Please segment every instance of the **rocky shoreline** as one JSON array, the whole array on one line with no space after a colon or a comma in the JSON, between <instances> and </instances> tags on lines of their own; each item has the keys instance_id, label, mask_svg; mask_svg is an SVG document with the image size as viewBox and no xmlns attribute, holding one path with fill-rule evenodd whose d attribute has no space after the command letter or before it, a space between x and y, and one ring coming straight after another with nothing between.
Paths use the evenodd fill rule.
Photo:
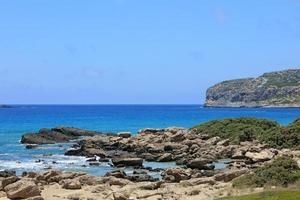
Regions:
<instances>
[{"instance_id":1,"label":"rocky shoreline","mask_svg":"<svg viewBox=\"0 0 300 200\"><path fill-rule=\"evenodd\" d=\"M242 193L232 187L232 181L241 176L261 167L279 157L292 157L300 166L300 152L296 150L280 148L273 148L250 136L249 127L241 129L243 141L233 142L232 138L224 138L198 132L201 128L193 128L189 129L174 127L159 129L146 128L139 131L135 136L125 131L117 134L97 132L75 128L63 127L57 127L50 129L42 129L37 133L29 133L22 136L21 143L25 144L28 151L41 145L65 142L75 142L72 148L65 151L65 155L76 156L86 156L88 164L97 167L104 163L108 163L114 168L104 176L98 177L83 173L52 170L43 172L24 172L22 176L16 176L15 172L7 171L0 172L0 200L8 199L29 199L33 200L46 199L110 199L115 200L138 199L215 199L229 195ZM265 129L278 127L272 122L250 119L236 119L230 124L245 122L254 124ZM144 167L146 161L165 163L166 162L176 162L177 166L165 169ZM216 168L216 164L221 159L228 159L223 168ZM130 173L125 170L127 168L133 169ZM298 119L293 123L298 126ZM161 175L155 177L153 173ZM224 126L222 130L228 127Z\"/></svg>"}]
</instances>

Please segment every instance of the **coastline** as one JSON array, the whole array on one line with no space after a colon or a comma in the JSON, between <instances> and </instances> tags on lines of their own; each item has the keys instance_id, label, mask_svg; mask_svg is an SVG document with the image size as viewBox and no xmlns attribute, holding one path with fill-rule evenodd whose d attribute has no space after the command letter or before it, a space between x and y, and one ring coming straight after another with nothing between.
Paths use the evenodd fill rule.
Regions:
<instances>
[{"instance_id":1,"label":"coastline","mask_svg":"<svg viewBox=\"0 0 300 200\"><path fill-rule=\"evenodd\" d=\"M249 173L253 170L271 162L275 159L282 156L292 156L295 160L300 161L299 155L296 151L271 147L256 140L252 140L235 143L228 139L209 135L205 133L198 133L202 126L210 126L211 122L189 129L173 127L160 129L152 129L148 128L140 130L138 134L134 136L127 132L123 132L116 134L102 133L75 128L59 127L48 129L42 129L37 133L32 133L23 135L21 142L26 144L29 152L42 145L65 142L73 142L73 148L66 151L64 155L79 156L86 156L88 165L100 166L103 162L113 166L114 170L109 171L103 176L96 177L85 173L75 172L65 172L54 170L43 172L25 172L21 177L17 177L13 171L7 178L0 173L2 184L2 196L23 195L15 192L13 188L20 187L17 191L24 190L28 187L34 188L34 192L30 197L36 196L40 199L61 199L65 198L72 199L113 199L117 200L128 199L154 199L158 198L173 199L214 199L232 194L242 194L244 190L239 190L232 187L232 181L241 176ZM254 124L254 126L262 126L266 125L281 128L275 122L250 118L229 119L233 123L239 123ZM162 169L145 167L144 161L151 161L163 163L176 162L177 166ZM222 168L216 168L219 159L228 159ZM125 170L130 168L131 172ZM158 173L161 177L157 178ZM258 191L263 189L259 187Z\"/></svg>"}]
</instances>

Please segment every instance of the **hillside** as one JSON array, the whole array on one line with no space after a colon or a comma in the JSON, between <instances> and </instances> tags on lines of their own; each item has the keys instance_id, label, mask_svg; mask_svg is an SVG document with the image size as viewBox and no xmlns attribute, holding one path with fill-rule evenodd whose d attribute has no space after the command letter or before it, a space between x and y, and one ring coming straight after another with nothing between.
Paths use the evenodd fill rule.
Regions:
<instances>
[{"instance_id":1,"label":"hillside","mask_svg":"<svg viewBox=\"0 0 300 200\"><path fill-rule=\"evenodd\" d=\"M282 71L266 73L256 78L250 78L231 80L222 82L215 85L211 87L207 90L205 106L210 107L300 107L300 69L290 69Z\"/></svg>"}]
</instances>

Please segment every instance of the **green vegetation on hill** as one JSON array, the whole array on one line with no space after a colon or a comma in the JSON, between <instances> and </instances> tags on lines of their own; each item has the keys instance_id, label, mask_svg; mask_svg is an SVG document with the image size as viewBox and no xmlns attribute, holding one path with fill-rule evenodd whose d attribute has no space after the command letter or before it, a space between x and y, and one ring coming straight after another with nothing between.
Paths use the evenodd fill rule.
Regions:
<instances>
[{"instance_id":1,"label":"green vegetation on hill","mask_svg":"<svg viewBox=\"0 0 300 200\"><path fill-rule=\"evenodd\" d=\"M253 194L240 196L234 197L223 198L219 200L299 200L300 198L300 191L296 190L282 190L280 191L270 191Z\"/></svg>"},{"instance_id":2,"label":"green vegetation on hill","mask_svg":"<svg viewBox=\"0 0 300 200\"><path fill-rule=\"evenodd\" d=\"M300 75L300 71L298 70L289 70L285 71L269 73L264 74L263 77L267 78L267 83L266 81L265 87L272 86L280 87L293 86L299 86Z\"/></svg>"},{"instance_id":3,"label":"green vegetation on hill","mask_svg":"<svg viewBox=\"0 0 300 200\"><path fill-rule=\"evenodd\" d=\"M286 157L279 157L270 163L266 164L250 173L243 176L239 177L233 181L233 187L243 188L244 187L252 187L275 186L286 186L293 183L300 178L300 170L297 164L292 158Z\"/></svg>"},{"instance_id":4,"label":"green vegetation on hill","mask_svg":"<svg viewBox=\"0 0 300 200\"><path fill-rule=\"evenodd\" d=\"M300 119L297 120L289 125L285 127L281 126L276 122L264 119L250 118L229 118L227 119L210 121L206 123L201 124L192 128L195 131L200 134L205 134L211 137L218 136L224 139L229 139L232 144L237 144L244 141L258 140L263 143L267 144L269 147L278 148L294 148L300 145Z\"/></svg>"}]
</instances>

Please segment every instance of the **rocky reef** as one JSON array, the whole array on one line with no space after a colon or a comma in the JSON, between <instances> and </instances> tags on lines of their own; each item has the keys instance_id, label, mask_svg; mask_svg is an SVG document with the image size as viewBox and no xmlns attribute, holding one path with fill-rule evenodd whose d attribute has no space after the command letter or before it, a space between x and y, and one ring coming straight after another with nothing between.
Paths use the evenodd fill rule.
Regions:
<instances>
[{"instance_id":1,"label":"rocky reef","mask_svg":"<svg viewBox=\"0 0 300 200\"><path fill-rule=\"evenodd\" d=\"M198 125L190 129L174 127L158 129L145 128L141 130L135 135L125 132L114 134L103 134L79 129L63 127L51 129L37 133L39 140L32 134L27 134L27 139L22 141L29 144L41 145L49 142L44 142L44 138L52 142L69 141L57 139L57 133L74 136L78 139L73 147L65 152L66 155L79 156L85 156L89 164L97 167L102 162L109 163L116 168L101 177L96 177L84 173L64 172L53 170L39 173L25 172L22 177L18 177L12 172L0 172L0 195L13 199L109 199L113 200L140 199L215 199L234 194L237 189L231 185L242 185L253 184L248 177L256 177L252 181L256 184L258 180L264 180L257 186L262 187L267 183L269 177L276 181L269 184L287 184L286 179L291 183L299 179L300 152L296 150L299 146L300 136L300 119L284 127L272 121L253 118L233 118L231 119L217 120ZM165 169L155 169L144 167L144 161L167 162L171 161L176 162L177 166ZM216 163L221 159L226 159L225 168L217 168ZM150 176L154 171L160 173L160 178ZM132 172L125 172L125 167L130 167ZM283 175L278 180L277 172ZM78 138L78 136L87 135L83 138ZM288 165L282 170L283 165ZM268 172L266 177L264 171ZM276 137L272 137L274 132Z\"/></svg>"},{"instance_id":2,"label":"rocky reef","mask_svg":"<svg viewBox=\"0 0 300 200\"><path fill-rule=\"evenodd\" d=\"M205 106L210 107L300 107L300 69L291 69L282 71L266 73L256 78L249 78L225 81L217 84L211 87L207 90Z\"/></svg>"},{"instance_id":3,"label":"rocky reef","mask_svg":"<svg viewBox=\"0 0 300 200\"><path fill-rule=\"evenodd\" d=\"M68 142L71 140L77 139L82 136L93 136L100 133L94 131L90 131L76 128L66 127L55 127L57 128L48 129L46 128L40 129L38 133L28 133L23 135L21 139L21 143L25 144L50 144ZM28 148L33 147L29 145Z\"/></svg>"}]
</instances>

